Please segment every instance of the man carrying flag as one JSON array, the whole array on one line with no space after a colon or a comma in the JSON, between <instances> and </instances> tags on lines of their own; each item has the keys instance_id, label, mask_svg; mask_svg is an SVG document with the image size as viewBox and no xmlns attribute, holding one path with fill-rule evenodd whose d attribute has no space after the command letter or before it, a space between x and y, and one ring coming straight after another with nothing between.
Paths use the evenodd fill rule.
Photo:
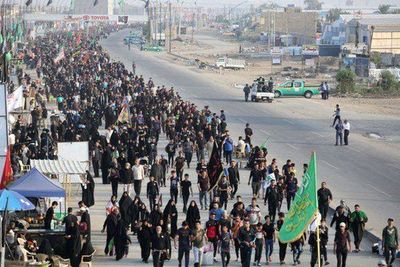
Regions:
<instances>
[{"instance_id":1,"label":"man carrying flag","mask_svg":"<svg viewBox=\"0 0 400 267\"><path fill-rule=\"evenodd\" d=\"M283 224L279 232L279 241L282 243L290 243L295 241L302 237L307 228L315 218L317 215L318 210L317 189L317 177L316 154L317 153L313 152L310 160L309 167L303 177L302 185L297 192L293 203L291 206ZM319 232L317 226L317 241L319 244ZM318 256L320 253L318 244L318 246Z\"/></svg>"}]
</instances>

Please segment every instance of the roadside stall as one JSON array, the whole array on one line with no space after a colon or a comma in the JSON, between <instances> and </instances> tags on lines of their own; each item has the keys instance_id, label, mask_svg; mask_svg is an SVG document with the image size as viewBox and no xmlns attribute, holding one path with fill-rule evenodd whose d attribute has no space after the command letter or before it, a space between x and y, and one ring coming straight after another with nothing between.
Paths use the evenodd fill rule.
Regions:
<instances>
[{"instance_id":1,"label":"roadside stall","mask_svg":"<svg viewBox=\"0 0 400 267\"><path fill-rule=\"evenodd\" d=\"M15 234L20 234L25 236L26 240L33 240L40 244L46 238L50 243L55 252L61 254L64 246L65 240L64 236L65 230L64 226L61 225L61 221L64 214L61 209L56 213L57 220L51 225L51 229L45 229L44 220L44 215L52 200L57 200L57 202L62 202L66 198L66 193L62 186L58 181L50 179L44 175L38 170L35 168L32 169L9 186L8 189L12 190L29 199L36 207L35 211L23 212L15 214L25 222L24 227L16 225Z\"/></svg>"}]
</instances>

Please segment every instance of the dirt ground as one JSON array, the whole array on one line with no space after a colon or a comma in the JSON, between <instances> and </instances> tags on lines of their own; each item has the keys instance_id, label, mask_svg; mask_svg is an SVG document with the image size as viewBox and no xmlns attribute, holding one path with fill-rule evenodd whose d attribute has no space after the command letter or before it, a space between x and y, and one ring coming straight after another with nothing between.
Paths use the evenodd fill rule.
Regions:
<instances>
[{"instance_id":1,"label":"dirt ground","mask_svg":"<svg viewBox=\"0 0 400 267\"><path fill-rule=\"evenodd\" d=\"M157 54L158 56L180 65L185 65L193 71L202 73L206 78L214 81L236 90L243 87L246 83L250 83L258 77L262 76L267 78L272 76L276 84L284 81L289 78L282 77L283 66L271 66L270 60L262 59L251 59L246 61L248 67L243 70L219 70L211 68L199 69L195 60L206 63L211 65L215 63L216 58L226 55L235 54L238 52L238 48L240 44L236 42L223 40L208 32L195 35L193 41L189 38L180 41L174 41L172 45L172 54L168 54L164 52ZM371 113L379 115L383 115L400 116L400 98L391 98L393 99L383 98L378 99L370 98L334 97L337 103L344 107L348 107L360 113ZM309 78L303 79L308 83L318 84L322 81L326 81L330 82L331 86L335 86L333 78L335 73L329 74L321 74L315 78ZM292 61L285 66L290 66L301 70L302 66L300 61Z\"/></svg>"}]
</instances>

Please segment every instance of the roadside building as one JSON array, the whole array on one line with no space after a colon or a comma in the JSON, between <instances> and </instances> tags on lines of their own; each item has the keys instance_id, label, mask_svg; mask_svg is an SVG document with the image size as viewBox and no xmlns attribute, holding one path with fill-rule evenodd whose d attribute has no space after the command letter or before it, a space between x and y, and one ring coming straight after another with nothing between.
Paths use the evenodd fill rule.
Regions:
<instances>
[{"instance_id":1,"label":"roadside building","mask_svg":"<svg viewBox=\"0 0 400 267\"><path fill-rule=\"evenodd\" d=\"M324 25L321 40L321 44L329 44L342 45L350 43L364 45L372 52L400 54L400 14L373 14L357 15L342 15L334 22Z\"/></svg>"},{"instance_id":2,"label":"roadside building","mask_svg":"<svg viewBox=\"0 0 400 267\"><path fill-rule=\"evenodd\" d=\"M299 45L306 44L315 44L315 37L317 29L317 23L319 15L317 11L307 11L297 7L288 7L281 9L269 9L263 10L259 18L252 21L257 20L259 31L269 33L272 37L288 36L290 36L292 42Z\"/></svg>"}]
</instances>

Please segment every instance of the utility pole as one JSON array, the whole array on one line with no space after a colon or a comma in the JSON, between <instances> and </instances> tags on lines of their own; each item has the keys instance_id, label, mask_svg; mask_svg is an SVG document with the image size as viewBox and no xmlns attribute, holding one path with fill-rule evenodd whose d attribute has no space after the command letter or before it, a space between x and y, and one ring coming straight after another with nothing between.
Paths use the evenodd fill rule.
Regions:
<instances>
[{"instance_id":1,"label":"utility pole","mask_svg":"<svg viewBox=\"0 0 400 267\"><path fill-rule=\"evenodd\" d=\"M162 41L162 5L161 0L160 0L159 7L159 24L160 22L159 27L160 32L159 35L159 44L157 45L160 45Z\"/></svg>"},{"instance_id":2,"label":"utility pole","mask_svg":"<svg viewBox=\"0 0 400 267\"><path fill-rule=\"evenodd\" d=\"M171 53L172 49L172 40L171 42L172 36L172 16L171 7L171 3L170 1L168 6L169 12L169 39L168 52Z\"/></svg>"},{"instance_id":3,"label":"utility pole","mask_svg":"<svg viewBox=\"0 0 400 267\"><path fill-rule=\"evenodd\" d=\"M152 35L152 37L157 44L158 40L158 35L157 18L157 3L154 3L153 8L153 17L154 33L153 32L154 36L154 38Z\"/></svg>"}]
</instances>

